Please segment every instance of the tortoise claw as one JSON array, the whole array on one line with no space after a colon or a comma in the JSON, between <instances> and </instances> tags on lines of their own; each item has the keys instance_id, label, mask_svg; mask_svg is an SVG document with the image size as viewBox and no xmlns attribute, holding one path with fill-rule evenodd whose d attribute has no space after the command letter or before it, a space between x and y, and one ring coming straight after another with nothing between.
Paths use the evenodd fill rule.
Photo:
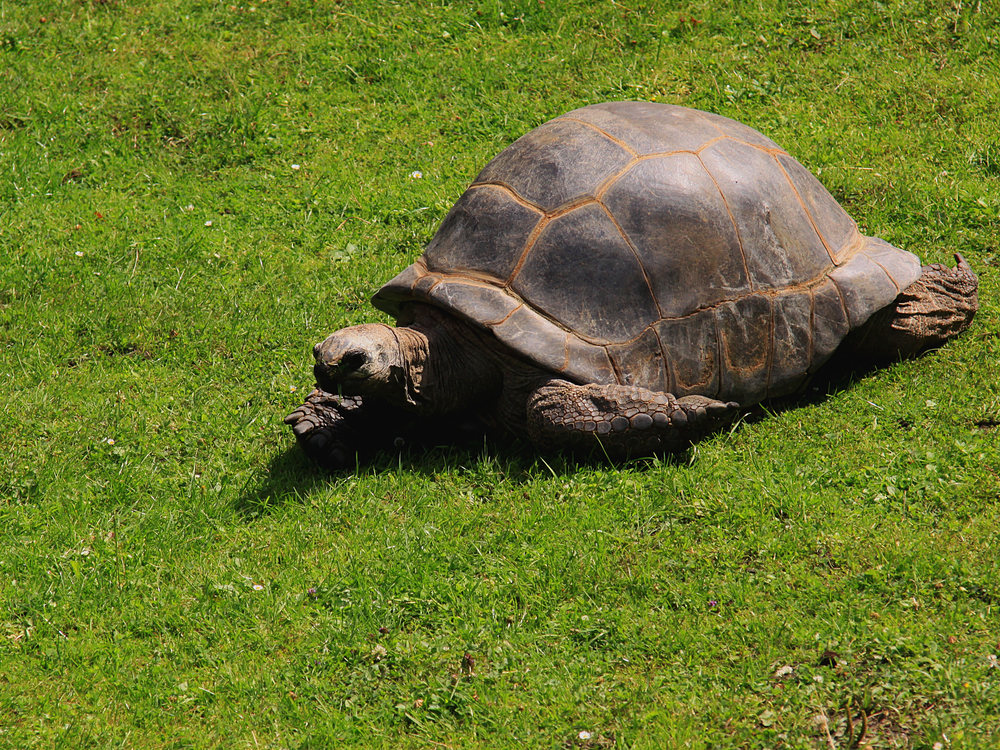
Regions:
<instances>
[{"instance_id":1,"label":"tortoise claw","mask_svg":"<svg viewBox=\"0 0 1000 750\"><path fill-rule=\"evenodd\" d=\"M336 397L317 389L311 392L304 403L283 419L289 426L306 455L318 465L329 470L342 469L352 464L351 457L356 450L351 446L356 442L355 430L348 424L347 415L353 409L361 408L358 399L353 399L348 403L343 403Z\"/></svg>"}]
</instances>

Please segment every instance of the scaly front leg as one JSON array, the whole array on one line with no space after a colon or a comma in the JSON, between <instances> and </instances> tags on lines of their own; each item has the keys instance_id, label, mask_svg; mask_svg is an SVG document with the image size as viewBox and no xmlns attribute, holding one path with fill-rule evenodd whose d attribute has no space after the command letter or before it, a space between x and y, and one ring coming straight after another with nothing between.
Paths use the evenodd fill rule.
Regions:
<instances>
[{"instance_id":1,"label":"scaly front leg","mask_svg":"<svg viewBox=\"0 0 1000 750\"><path fill-rule=\"evenodd\" d=\"M284 422L291 427L302 449L310 459L323 468L331 470L343 469L354 463L354 458L364 441L359 426L363 416L363 407L360 397L339 397L316 388L307 397L304 403L285 418Z\"/></svg>"},{"instance_id":2,"label":"scaly front leg","mask_svg":"<svg viewBox=\"0 0 1000 750\"><path fill-rule=\"evenodd\" d=\"M354 467L358 461L365 462L380 451L400 449L404 446L417 445L429 446L441 443L470 442L483 438L484 426L478 418L461 413L428 418L380 402L376 399L363 400L362 396L338 396L317 388L309 394L304 403L284 419L290 425L302 449L311 460L324 469L336 471Z\"/></svg>"},{"instance_id":3,"label":"scaly front leg","mask_svg":"<svg viewBox=\"0 0 1000 750\"><path fill-rule=\"evenodd\" d=\"M696 440L725 426L738 416L739 404L698 396L675 397L671 394L651 391L640 387L623 385L577 385L555 378L533 391L528 399L527 414L529 438L539 447L560 447L575 450L593 449L599 443L612 458L679 450Z\"/></svg>"},{"instance_id":4,"label":"scaly front leg","mask_svg":"<svg viewBox=\"0 0 1000 750\"><path fill-rule=\"evenodd\" d=\"M355 466L357 459L366 460L378 450L387 449L408 437L415 429L413 416L380 404L364 403L361 396L339 396L317 388L309 394L304 403L283 420L291 427L300 445L308 457L322 468L333 471Z\"/></svg>"}]
</instances>

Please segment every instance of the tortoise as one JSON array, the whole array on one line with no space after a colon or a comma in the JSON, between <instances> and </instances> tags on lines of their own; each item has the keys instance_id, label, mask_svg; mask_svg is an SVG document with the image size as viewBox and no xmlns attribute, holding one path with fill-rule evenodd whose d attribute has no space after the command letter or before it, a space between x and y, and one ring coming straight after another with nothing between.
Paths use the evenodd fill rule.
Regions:
<instances>
[{"instance_id":1,"label":"tortoise","mask_svg":"<svg viewBox=\"0 0 1000 750\"><path fill-rule=\"evenodd\" d=\"M956 267L922 266L915 255L865 234L809 170L763 134L724 116L661 103L611 102L578 108L528 132L490 161L456 203L419 259L375 293L372 304L395 317L398 325L364 324L339 330L314 347L316 388L286 420L309 456L328 469L353 465L357 455L437 428L446 435L475 419L531 441L540 450L587 451L597 446L610 457L677 450L731 422L747 406L797 391L836 352L858 365L880 365L936 346L968 327L978 307L978 279L959 254Z\"/></svg>"}]
</instances>

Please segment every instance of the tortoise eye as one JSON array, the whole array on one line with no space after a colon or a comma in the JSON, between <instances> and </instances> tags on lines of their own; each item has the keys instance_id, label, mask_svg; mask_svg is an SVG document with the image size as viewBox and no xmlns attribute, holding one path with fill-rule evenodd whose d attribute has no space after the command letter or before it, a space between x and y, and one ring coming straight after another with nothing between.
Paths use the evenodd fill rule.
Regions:
<instances>
[{"instance_id":1,"label":"tortoise eye","mask_svg":"<svg viewBox=\"0 0 1000 750\"><path fill-rule=\"evenodd\" d=\"M343 355L338 363L338 369L342 372L353 372L359 370L368 363L369 358L365 352L356 350L347 352Z\"/></svg>"}]
</instances>

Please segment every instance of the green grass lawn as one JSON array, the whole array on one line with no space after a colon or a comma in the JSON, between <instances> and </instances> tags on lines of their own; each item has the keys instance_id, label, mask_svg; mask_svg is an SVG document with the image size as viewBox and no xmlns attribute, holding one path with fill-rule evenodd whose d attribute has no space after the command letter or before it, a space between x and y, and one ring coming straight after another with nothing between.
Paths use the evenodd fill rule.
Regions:
<instances>
[{"instance_id":1,"label":"green grass lawn","mask_svg":"<svg viewBox=\"0 0 1000 750\"><path fill-rule=\"evenodd\" d=\"M994 2L936 0L707 2L500 0L467 2L0 0L0 746L84 748L571 747L995 747L1000 745L1000 307L1000 10ZM311 388L311 344L343 325L386 319L366 302L377 287L411 262L482 164L525 131L576 106L612 99L650 99L717 111L764 131L814 171L866 231L938 263L960 250L980 275L982 308L973 328L943 349L761 415L671 460L645 460L614 468L532 455L521 446L411 451L333 478L313 471L280 420Z\"/></svg>"}]
</instances>

